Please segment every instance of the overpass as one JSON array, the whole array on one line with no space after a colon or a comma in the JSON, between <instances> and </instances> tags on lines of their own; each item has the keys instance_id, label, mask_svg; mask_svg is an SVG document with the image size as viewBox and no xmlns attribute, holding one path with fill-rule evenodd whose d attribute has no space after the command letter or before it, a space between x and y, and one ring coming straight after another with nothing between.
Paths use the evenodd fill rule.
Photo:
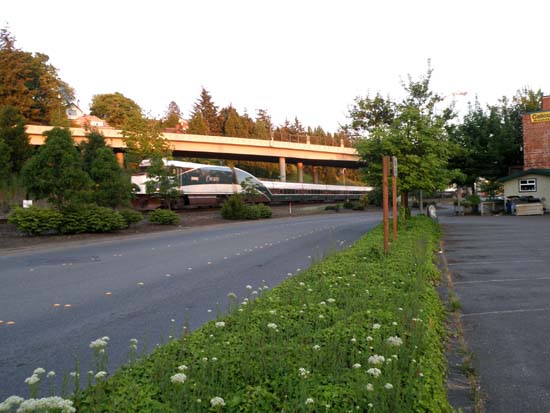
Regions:
<instances>
[{"instance_id":1,"label":"overpass","mask_svg":"<svg viewBox=\"0 0 550 413\"><path fill-rule=\"evenodd\" d=\"M255 139L171 133L163 133L164 138L170 143L174 156L255 161L279 163L281 181L286 181L286 162L297 164L299 182L303 182L303 165L309 165L314 166L314 179L316 182L316 166L328 166L342 168L358 168L362 166L360 157L354 148L349 148L342 146L329 146L306 143L297 143ZM120 129L98 129L104 136L107 144L116 152L118 161L123 164L123 154L126 148ZM26 132L32 145L43 145L45 140L43 133L53 128L52 126L27 125ZM87 131L83 128L69 128L76 143L86 140Z\"/></svg>"}]
</instances>

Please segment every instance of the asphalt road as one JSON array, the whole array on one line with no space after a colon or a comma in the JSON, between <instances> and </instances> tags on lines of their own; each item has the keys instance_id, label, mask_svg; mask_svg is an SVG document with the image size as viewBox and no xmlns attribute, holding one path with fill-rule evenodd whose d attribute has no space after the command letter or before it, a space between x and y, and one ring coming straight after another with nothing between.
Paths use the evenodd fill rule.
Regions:
<instances>
[{"instance_id":1,"label":"asphalt road","mask_svg":"<svg viewBox=\"0 0 550 413\"><path fill-rule=\"evenodd\" d=\"M461 304L462 320L466 340L475 357L474 366L479 375L481 390L485 393L487 413L550 412L550 279L550 216L513 217L509 216L487 217L472 216L460 217L445 217L440 219L444 226L444 252L453 275L454 288Z\"/></svg>"},{"instance_id":2,"label":"asphalt road","mask_svg":"<svg viewBox=\"0 0 550 413\"><path fill-rule=\"evenodd\" d=\"M128 359L129 339L139 339L139 352L143 351L145 341L148 349L167 338L173 325L180 332L187 314L191 330L216 317L217 308L226 309L227 294L232 291L242 298L247 295L246 285L251 285L255 289L265 285L272 287L307 267L327 253L350 245L381 221L380 213L343 213L230 224L145 235L122 239L97 242L89 242L0 254L0 329L0 401L13 394L28 397L28 389L24 381L38 367L56 371L58 393L62 374L73 370L77 356L84 376L94 359L88 343L105 335L110 337L108 352L111 373Z\"/></svg>"}]
</instances>

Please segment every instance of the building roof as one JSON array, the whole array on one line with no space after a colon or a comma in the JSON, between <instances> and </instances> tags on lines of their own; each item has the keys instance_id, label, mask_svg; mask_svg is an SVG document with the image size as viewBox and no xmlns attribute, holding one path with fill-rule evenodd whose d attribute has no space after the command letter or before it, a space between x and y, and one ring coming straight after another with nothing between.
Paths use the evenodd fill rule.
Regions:
<instances>
[{"instance_id":1,"label":"building roof","mask_svg":"<svg viewBox=\"0 0 550 413\"><path fill-rule=\"evenodd\" d=\"M506 177L500 178L497 180L500 182L506 182L510 180L533 174L534 175L550 176L550 169L527 169L529 170L525 170L517 172Z\"/></svg>"}]
</instances>

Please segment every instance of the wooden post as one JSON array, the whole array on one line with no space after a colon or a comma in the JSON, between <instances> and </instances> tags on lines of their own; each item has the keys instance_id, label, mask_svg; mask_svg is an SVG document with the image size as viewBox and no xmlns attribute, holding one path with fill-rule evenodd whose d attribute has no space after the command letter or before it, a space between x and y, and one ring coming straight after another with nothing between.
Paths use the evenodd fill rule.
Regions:
<instances>
[{"instance_id":1,"label":"wooden post","mask_svg":"<svg viewBox=\"0 0 550 413\"><path fill-rule=\"evenodd\" d=\"M393 242L397 241L397 227L398 223L397 200L397 157L393 156L392 159L392 193L393 215Z\"/></svg>"},{"instance_id":2,"label":"wooden post","mask_svg":"<svg viewBox=\"0 0 550 413\"><path fill-rule=\"evenodd\" d=\"M388 188L389 162L389 156L382 156L383 182L383 215L384 237L384 249L387 254L389 251L389 207L388 203L389 199Z\"/></svg>"}]
</instances>

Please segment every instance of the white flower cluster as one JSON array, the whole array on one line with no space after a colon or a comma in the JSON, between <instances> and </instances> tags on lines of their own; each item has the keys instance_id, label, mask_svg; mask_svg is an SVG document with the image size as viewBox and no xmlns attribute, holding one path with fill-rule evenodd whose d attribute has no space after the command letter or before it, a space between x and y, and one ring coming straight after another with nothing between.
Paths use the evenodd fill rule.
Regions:
<instances>
[{"instance_id":1,"label":"white flower cluster","mask_svg":"<svg viewBox=\"0 0 550 413\"><path fill-rule=\"evenodd\" d=\"M306 405L314 404L314 399L310 398L307 398L305 402Z\"/></svg>"},{"instance_id":2,"label":"white flower cluster","mask_svg":"<svg viewBox=\"0 0 550 413\"><path fill-rule=\"evenodd\" d=\"M372 326L373 330L380 329L381 327L381 325L377 323L374 323Z\"/></svg>"},{"instance_id":3,"label":"white flower cluster","mask_svg":"<svg viewBox=\"0 0 550 413\"><path fill-rule=\"evenodd\" d=\"M22 402L17 412L20 413L28 413L38 411L49 411L49 409L58 409L62 413L73 413L77 410L73 407L73 403L71 400L67 400L57 396L38 399L29 399Z\"/></svg>"},{"instance_id":4,"label":"white flower cluster","mask_svg":"<svg viewBox=\"0 0 550 413\"><path fill-rule=\"evenodd\" d=\"M336 300L332 298L328 298L327 301L327 302L332 303L334 303Z\"/></svg>"},{"instance_id":5,"label":"white flower cluster","mask_svg":"<svg viewBox=\"0 0 550 413\"><path fill-rule=\"evenodd\" d=\"M170 377L170 379L172 383L178 383L183 384L187 378L188 377L184 374L182 373L178 373L174 375Z\"/></svg>"},{"instance_id":6,"label":"white flower cluster","mask_svg":"<svg viewBox=\"0 0 550 413\"><path fill-rule=\"evenodd\" d=\"M214 407L221 406L225 406L225 402L223 398L217 396L213 398L210 401L211 406Z\"/></svg>"},{"instance_id":7,"label":"white flower cluster","mask_svg":"<svg viewBox=\"0 0 550 413\"><path fill-rule=\"evenodd\" d=\"M34 374L33 375L25 379L25 383L29 385L33 385L41 381L38 375Z\"/></svg>"},{"instance_id":8,"label":"white flower cluster","mask_svg":"<svg viewBox=\"0 0 550 413\"><path fill-rule=\"evenodd\" d=\"M104 349L107 345L109 340L109 337L105 336L104 337L96 339L90 343L89 348L96 350L100 350Z\"/></svg>"},{"instance_id":9,"label":"white flower cluster","mask_svg":"<svg viewBox=\"0 0 550 413\"><path fill-rule=\"evenodd\" d=\"M103 371L99 371L99 372L95 374L95 379L102 379L106 377L107 376L107 372Z\"/></svg>"},{"instance_id":10,"label":"white flower cluster","mask_svg":"<svg viewBox=\"0 0 550 413\"><path fill-rule=\"evenodd\" d=\"M300 368L299 369L299 373L301 377L306 378L309 376L310 372L310 371L302 367Z\"/></svg>"},{"instance_id":11,"label":"white flower cluster","mask_svg":"<svg viewBox=\"0 0 550 413\"><path fill-rule=\"evenodd\" d=\"M388 390L389 390L393 389L393 385L389 383L387 383L383 386Z\"/></svg>"},{"instance_id":12,"label":"white flower cluster","mask_svg":"<svg viewBox=\"0 0 550 413\"><path fill-rule=\"evenodd\" d=\"M8 397L4 402L0 403L0 412L7 412L11 411L12 408L20 405L24 400L22 397L17 396L13 395L13 396Z\"/></svg>"},{"instance_id":13,"label":"white flower cluster","mask_svg":"<svg viewBox=\"0 0 550 413\"><path fill-rule=\"evenodd\" d=\"M381 355L376 355L376 354L374 355L369 357L368 360L369 364L378 365L384 363L385 359L385 357Z\"/></svg>"},{"instance_id":14,"label":"white flower cluster","mask_svg":"<svg viewBox=\"0 0 550 413\"><path fill-rule=\"evenodd\" d=\"M185 365L180 365L178 368L179 371L184 371L188 369L189 368Z\"/></svg>"},{"instance_id":15,"label":"white flower cluster","mask_svg":"<svg viewBox=\"0 0 550 413\"><path fill-rule=\"evenodd\" d=\"M388 344L391 346L401 346L403 343L402 339L396 336L390 336L387 340Z\"/></svg>"},{"instance_id":16,"label":"white flower cluster","mask_svg":"<svg viewBox=\"0 0 550 413\"><path fill-rule=\"evenodd\" d=\"M361 368L361 364L357 363L353 364L352 367L353 369L357 369Z\"/></svg>"},{"instance_id":17,"label":"white flower cluster","mask_svg":"<svg viewBox=\"0 0 550 413\"><path fill-rule=\"evenodd\" d=\"M217 328L221 328L225 327L225 322L221 321L219 321L215 323L215 327Z\"/></svg>"},{"instance_id":18,"label":"white flower cluster","mask_svg":"<svg viewBox=\"0 0 550 413\"><path fill-rule=\"evenodd\" d=\"M278 328L277 324L273 323L268 323L267 326L268 328L276 330Z\"/></svg>"},{"instance_id":19,"label":"white flower cluster","mask_svg":"<svg viewBox=\"0 0 550 413\"><path fill-rule=\"evenodd\" d=\"M375 377L377 377L381 374L381 370L377 368L371 368L367 370L367 373Z\"/></svg>"}]
</instances>

